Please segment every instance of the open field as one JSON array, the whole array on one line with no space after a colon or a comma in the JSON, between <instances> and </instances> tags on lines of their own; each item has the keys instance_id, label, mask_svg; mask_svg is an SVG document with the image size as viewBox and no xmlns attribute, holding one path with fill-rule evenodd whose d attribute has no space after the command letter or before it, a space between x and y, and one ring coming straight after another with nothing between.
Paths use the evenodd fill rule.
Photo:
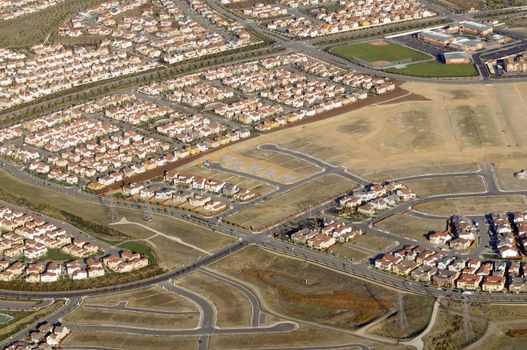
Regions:
<instances>
[{"instance_id":1,"label":"open field","mask_svg":"<svg viewBox=\"0 0 527 350\"><path fill-rule=\"evenodd\" d=\"M141 241L140 244L146 244L152 248L156 257L156 260L160 267L167 269L177 269L196 260L201 256L206 255L199 251L176 242L162 236L158 236L150 238L146 241ZM130 229L134 231L135 227ZM156 234L152 233L152 237Z\"/></svg>"},{"instance_id":2,"label":"open field","mask_svg":"<svg viewBox=\"0 0 527 350\"><path fill-rule=\"evenodd\" d=\"M331 53L351 60L356 59L367 62L374 67L381 67L403 61L408 62L425 60L433 58L430 56L425 54L401 45L391 43L380 40L376 41L351 45L340 46L331 50Z\"/></svg>"},{"instance_id":3,"label":"open field","mask_svg":"<svg viewBox=\"0 0 527 350\"><path fill-rule=\"evenodd\" d=\"M251 319L252 311L250 302L240 291L222 282L197 273L194 273L176 281L178 285L198 293L213 303L217 311L217 323L219 327L247 327L251 326Z\"/></svg>"},{"instance_id":4,"label":"open field","mask_svg":"<svg viewBox=\"0 0 527 350\"><path fill-rule=\"evenodd\" d=\"M366 282L302 261L285 257L251 246L210 266L217 270L243 281L259 294L264 307L289 317L347 329L352 329L384 314L394 307L394 303L397 296L394 291ZM407 298L414 298L409 294Z\"/></svg>"},{"instance_id":5,"label":"open field","mask_svg":"<svg viewBox=\"0 0 527 350\"><path fill-rule=\"evenodd\" d=\"M404 307L406 319L406 323L402 325L399 324L399 317L396 315L392 315L385 320L368 330L368 332L378 335L394 338L408 338L416 335L423 331L429 324L434 302L434 298L427 296L420 295L414 297L409 303L407 298L403 298Z\"/></svg>"},{"instance_id":6,"label":"open field","mask_svg":"<svg viewBox=\"0 0 527 350\"><path fill-rule=\"evenodd\" d=\"M5 47L29 47L44 40L47 35L54 31L63 23L78 12L103 2L103 0L67 0L62 3L50 7L32 14L5 21L0 22L0 46Z\"/></svg>"},{"instance_id":7,"label":"open field","mask_svg":"<svg viewBox=\"0 0 527 350\"><path fill-rule=\"evenodd\" d=\"M404 75L423 77L470 77L479 75L478 71L473 63L465 64L445 64L434 61L435 62L425 62L410 64L404 66L400 68L398 67L390 68L386 69L387 72Z\"/></svg>"},{"instance_id":8,"label":"open field","mask_svg":"<svg viewBox=\"0 0 527 350\"><path fill-rule=\"evenodd\" d=\"M477 170L476 163L484 163L497 156L521 153L527 155L527 121L524 117L527 112L527 83L484 85L445 85L412 82L403 84L403 88L429 99L417 102L406 102L373 106L346 113L332 118L277 131L230 146L207 157L220 159L227 154L236 159L256 148L259 144L270 143L309 154L332 164L342 166L370 180L375 181L426 173L441 173ZM521 161L514 168L527 168ZM507 102L501 102L501 96L507 96Z\"/></svg>"},{"instance_id":9,"label":"open field","mask_svg":"<svg viewBox=\"0 0 527 350\"><path fill-rule=\"evenodd\" d=\"M148 288L136 290L129 292L91 297L85 299L85 304L89 304L107 306L116 306L123 301L128 302L128 306L134 308L143 308L151 310L155 310L179 312L184 312L199 311L191 301L156 286Z\"/></svg>"},{"instance_id":10,"label":"open field","mask_svg":"<svg viewBox=\"0 0 527 350\"><path fill-rule=\"evenodd\" d=\"M527 319L527 305L508 305L492 304L472 303L468 303L468 310L470 314L485 319L495 321L509 321L521 319ZM463 312L463 304L455 301L443 299L441 305L451 310L458 312Z\"/></svg>"},{"instance_id":11,"label":"open field","mask_svg":"<svg viewBox=\"0 0 527 350\"><path fill-rule=\"evenodd\" d=\"M447 216L454 215L473 215L493 213L504 213L525 210L527 205L524 196L511 195L511 196L478 197L468 198L432 200L415 206L414 208L419 211L435 215Z\"/></svg>"},{"instance_id":12,"label":"open field","mask_svg":"<svg viewBox=\"0 0 527 350\"><path fill-rule=\"evenodd\" d=\"M378 228L413 239L415 239L419 242L428 242L424 235L432 231L437 232L446 230L446 221L440 220L428 220L419 218L406 214L400 214L391 216L375 225Z\"/></svg>"},{"instance_id":13,"label":"open field","mask_svg":"<svg viewBox=\"0 0 527 350\"><path fill-rule=\"evenodd\" d=\"M401 345L387 345L370 340L339 332L333 330L316 327L309 325L300 324L300 328L293 332L268 334L248 334L243 336L235 335L212 335L211 349L267 349L285 347L283 348L326 346L332 346L355 343L365 344L379 350L403 350L405 347ZM412 348L406 348L408 350Z\"/></svg>"},{"instance_id":14,"label":"open field","mask_svg":"<svg viewBox=\"0 0 527 350\"><path fill-rule=\"evenodd\" d=\"M484 337L481 341L483 342L485 349L491 350L514 349L524 349L527 335L527 320L511 323L503 323L495 325L489 325L489 329ZM475 346L467 349L477 349L480 342L473 344Z\"/></svg>"},{"instance_id":15,"label":"open field","mask_svg":"<svg viewBox=\"0 0 527 350\"><path fill-rule=\"evenodd\" d=\"M515 178L513 174L520 171L523 169L527 170L527 154L523 153L514 153L506 155L493 157L490 160L494 166L494 168L500 187L505 190L527 190L527 180Z\"/></svg>"},{"instance_id":16,"label":"open field","mask_svg":"<svg viewBox=\"0 0 527 350\"><path fill-rule=\"evenodd\" d=\"M281 183L286 184L295 183L308 176L321 172L321 169L313 164L291 156L275 152L265 151L260 150L254 147L246 147L242 152L236 153L226 150L231 147L227 147L207 156L211 161L220 163L227 168L255 175ZM200 162L194 162L193 165L200 164Z\"/></svg>"},{"instance_id":17,"label":"open field","mask_svg":"<svg viewBox=\"0 0 527 350\"><path fill-rule=\"evenodd\" d=\"M171 315L166 315L143 312L118 310L108 310L87 308L82 306L64 318L65 322L74 324L85 325L101 325L126 326L156 329L185 329L197 327L199 323L199 315L195 314Z\"/></svg>"},{"instance_id":18,"label":"open field","mask_svg":"<svg viewBox=\"0 0 527 350\"><path fill-rule=\"evenodd\" d=\"M235 184L242 188L251 190L256 191L263 195L267 194L276 190L276 187L273 186L264 182L259 181L250 179L249 178L231 174L218 170L207 168L194 164L182 167L178 169L182 172L214 179L227 182L233 184Z\"/></svg>"},{"instance_id":19,"label":"open field","mask_svg":"<svg viewBox=\"0 0 527 350\"><path fill-rule=\"evenodd\" d=\"M363 261L373 254L354 248L349 244L341 244L335 245L329 248L328 248L327 252L337 257L355 262Z\"/></svg>"},{"instance_id":20,"label":"open field","mask_svg":"<svg viewBox=\"0 0 527 350\"><path fill-rule=\"evenodd\" d=\"M449 177L418 180L403 183L419 196L427 196L451 193L472 193L483 192L486 190L484 182L482 178L478 176L468 176L464 177Z\"/></svg>"},{"instance_id":21,"label":"open field","mask_svg":"<svg viewBox=\"0 0 527 350\"><path fill-rule=\"evenodd\" d=\"M374 233L367 233L351 241L349 245L356 245L356 246L375 251L383 251L397 245L397 242L394 241Z\"/></svg>"},{"instance_id":22,"label":"open field","mask_svg":"<svg viewBox=\"0 0 527 350\"><path fill-rule=\"evenodd\" d=\"M462 314L455 313L442 307L440 307L435 325L427 335L423 337L424 345L424 349L429 350L461 349L480 338L485 332L487 325L486 321L471 317L470 322L471 331L468 335L464 333L464 322Z\"/></svg>"},{"instance_id":23,"label":"open field","mask_svg":"<svg viewBox=\"0 0 527 350\"><path fill-rule=\"evenodd\" d=\"M314 206L337 196L356 187L356 184L338 175L330 174L309 183L293 189L262 203L259 203L251 207L229 216L224 220L236 225L255 230L259 230L273 225L296 214L309 209L311 205Z\"/></svg>"},{"instance_id":24,"label":"open field","mask_svg":"<svg viewBox=\"0 0 527 350\"><path fill-rule=\"evenodd\" d=\"M113 333L89 332L74 332L65 339L63 345L70 347L87 348L96 347L134 350L155 349L193 349L197 347L198 341L198 337L190 336L176 336L172 337L168 336L149 336Z\"/></svg>"}]
</instances>

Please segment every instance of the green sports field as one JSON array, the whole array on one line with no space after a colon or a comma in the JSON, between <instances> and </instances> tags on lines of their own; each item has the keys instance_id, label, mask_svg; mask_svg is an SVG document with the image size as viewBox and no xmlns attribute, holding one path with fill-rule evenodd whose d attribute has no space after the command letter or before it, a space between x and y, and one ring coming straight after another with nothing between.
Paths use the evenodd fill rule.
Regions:
<instances>
[{"instance_id":1,"label":"green sports field","mask_svg":"<svg viewBox=\"0 0 527 350\"><path fill-rule=\"evenodd\" d=\"M379 67L403 61L413 62L430 59L432 57L425 54L409 48L400 45L394 44L384 41L370 41L372 42L337 47L331 50L332 53L347 59L364 61L375 67Z\"/></svg>"},{"instance_id":2,"label":"green sports field","mask_svg":"<svg viewBox=\"0 0 527 350\"><path fill-rule=\"evenodd\" d=\"M397 74L421 77L465 77L476 76L479 74L476 68L473 64L455 64L449 65L436 62L422 62L408 65L402 68L390 68L385 71Z\"/></svg>"}]
</instances>

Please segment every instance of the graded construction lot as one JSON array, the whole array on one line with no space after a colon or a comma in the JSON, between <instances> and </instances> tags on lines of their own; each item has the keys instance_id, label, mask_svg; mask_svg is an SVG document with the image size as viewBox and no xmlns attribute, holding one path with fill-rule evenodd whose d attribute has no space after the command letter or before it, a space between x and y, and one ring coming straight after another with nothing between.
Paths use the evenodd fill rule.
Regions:
<instances>
[{"instance_id":1,"label":"graded construction lot","mask_svg":"<svg viewBox=\"0 0 527 350\"><path fill-rule=\"evenodd\" d=\"M478 215L492 213L503 213L519 211L524 211L527 206L524 196L513 195L509 196L474 197L465 198L432 200L415 206L414 209L429 214L442 216L461 215Z\"/></svg>"},{"instance_id":2,"label":"graded construction lot","mask_svg":"<svg viewBox=\"0 0 527 350\"><path fill-rule=\"evenodd\" d=\"M75 311L64 318L65 322L78 325L99 325L136 327L154 329L187 329L197 327L199 322L199 315L163 315L144 312L132 311L92 309L81 306Z\"/></svg>"},{"instance_id":3,"label":"graded construction lot","mask_svg":"<svg viewBox=\"0 0 527 350\"><path fill-rule=\"evenodd\" d=\"M155 349L195 349L198 343L198 337L190 336L148 336L119 333L93 332L89 332L75 331L67 337L62 345L74 348L97 348L120 349L134 350Z\"/></svg>"},{"instance_id":4,"label":"graded construction lot","mask_svg":"<svg viewBox=\"0 0 527 350\"><path fill-rule=\"evenodd\" d=\"M262 203L257 204L225 218L226 221L235 225L255 230L260 230L282 221L319 204L335 197L356 187L355 183L338 175L330 174L298 187L270 199Z\"/></svg>"},{"instance_id":5,"label":"graded construction lot","mask_svg":"<svg viewBox=\"0 0 527 350\"><path fill-rule=\"evenodd\" d=\"M397 292L389 289L353 278L307 262L271 253L255 246L251 246L210 266L215 269L245 283L260 296L264 309L295 319L303 320L346 329L351 329L368 322L386 313L394 307L397 297ZM409 303L413 303L414 295L406 295Z\"/></svg>"},{"instance_id":6,"label":"graded construction lot","mask_svg":"<svg viewBox=\"0 0 527 350\"><path fill-rule=\"evenodd\" d=\"M211 341L211 348L214 349L277 349L281 348L286 349L303 348L301 347L315 348L320 345L321 349L325 347L337 346L349 344L363 344L377 350L411 350L413 347L405 347L402 345L388 345L333 330L300 323L300 327L293 332L265 334L249 334L241 336L237 335L213 335ZM337 349L345 349L354 350L359 348L355 346L346 347L344 346Z\"/></svg>"},{"instance_id":7,"label":"graded construction lot","mask_svg":"<svg viewBox=\"0 0 527 350\"><path fill-rule=\"evenodd\" d=\"M430 232L435 232L444 231L446 228L446 221L440 220L430 220L419 218L406 214L400 214L396 215L393 215L374 225L378 228L416 240L419 242L429 242L425 235Z\"/></svg>"},{"instance_id":8,"label":"graded construction lot","mask_svg":"<svg viewBox=\"0 0 527 350\"><path fill-rule=\"evenodd\" d=\"M373 67L377 68L382 67L402 61L409 62L431 59L433 57L401 45L395 44L382 40L378 40L365 43L341 46L335 48L331 50L331 53L352 60L357 59L361 61L366 62Z\"/></svg>"},{"instance_id":9,"label":"graded construction lot","mask_svg":"<svg viewBox=\"0 0 527 350\"><path fill-rule=\"evenodd\" d=\"M251 326L251 305L246 296L236 289L222 282L198 273L194 273L176 281L178 285L195 292L207 299L214 305L217 311L217 325L224 328L231 327L247 327Z\"/></svg>"},{"instance_id":10,"label":"graded construction lot","mask_svg":"<svg viewBox=\"0 0 527 350\"><path fill-rule=\"evenodd\" d=\"M484 192L486 189L483 179L479 176L465 176L461 177L449 177L426 179L405 182L404 184L410 188L415 193L419 196L427 196L443 194L462 193L473 193Z\"/></svg>"},{"instance_id":11,"label":"graded construction lot","mask_svg":"<svg viewBox=\"0 0 527 350\"><path fill-rule=\"evenodd\" d=\"M198 310L192 302L171 292L165 290L156 286L123 293L105 295L94 297L85 298L85 304L105 306L116 306L122 302L128 302L127 306L131 308L143 308L151 310L178 312L193 312Z\"/></svg>"},{"instance_id":12,"label":"graded construction lot","mask_svg":"<svg viewBox=\"0 0 527 350\"><path fill-rule=\"evenodd\" d=\"M424 77L474 77L480 75L474 64L445 64L434 61L435 62L424 62L405 65L401 67L388 68L386 71L391 73L411 76Z\"/></svg>"},{"instance_id":13,"label":"graded construction lot","mask_svg":"<svg viewBox=\"0 0 527 350\"><path fill-rule=\"evenodd\" d=\"M497 157L520 153L527 154L527 93L527 83L496 84L489 86L482 84L456 85L410 82L401 86L413 93L423 95L428 100L369 106L331 118L270 133L225 148L209 157L219 159L228 154L233 159L241 158L261 144L274 143L282 147L306 153L332 164L348 168L351 172L373 181L422 174L472 171L477 170L477 163L483 164ZM509 95L507 103L500 101L501 97ZM521 161L515 168L527 168Z\"/></svg>"},{"instance_id":14,"label":"graded construction lot","mask_svg":"<svg viewBox=\"0 0 527 350\"><path fill-rule=\"evenodd\" d=\"M252 146L244 147L243 151L235 153L231 152L229 147L222 149L207 156L212 162L217 162L227 168L258 176L284 184L289 184L297 182L307 177L322 171L322 169L311 163L292 156L280 153L260 150Z\"/></svg>"},{"instance_id":15,"label":"graded construction lot","mask_svg":"<svg viewBox=\"0 0 527 350\"><path fill-rule=\"evenodd\" d=\"M255 191L263 195L267 194L276 190L276 187L267 183L232 174L218 170L203 167L195 164L191 164L177 169L183 173L201 176L216 180L222 181L239 186L241 188L250 190Z\"/></svg>"}]
</instances>

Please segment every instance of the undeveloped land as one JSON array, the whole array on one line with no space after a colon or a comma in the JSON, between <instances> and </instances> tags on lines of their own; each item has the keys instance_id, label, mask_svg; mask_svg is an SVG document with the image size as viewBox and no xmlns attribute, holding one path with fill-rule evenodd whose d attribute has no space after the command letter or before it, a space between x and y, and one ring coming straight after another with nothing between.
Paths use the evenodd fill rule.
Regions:
<instances>
[{"instance_id":1,"label":"undeveloped land","mask_svg":"<svg viewBox=\"0 0 527 350\"><path fill-rule=\"evenodd\" d=\"M413 239L415 239L420 242L428 242L428 239L424 235L430 232L438 232L446 229L446 221L440 220L430 220L418 218L407 214L397 214L399 215L394 215L376 224L376 227Z\"/></svg>"},{"instance_id":2,"label":"undeveloped land","mask_svg":"<svg viewBox=\"0 0 527 350\"><path fill-rule=\"evenodd\" d=\"M524 196L512 195L508 196L471 197L466 198L432 200L415 206L414 208L419 211L435 215L447 216L456 215L476 215L492 213L502 213L520 211L524 211L527 207Z\"/></svg>"},{"instance_id":3,"label":"undeveloped land","mask_svg":"<svg viewBox=\"0 0 527 350\"><path fill-rule=\"evenodd\" d=\"M408 187L419 196L427 196L452 193L473 193L484 192L486 189L483 180L480 176L465 176L463 177L450 177L427 179L404 182Z\"/></svg>"},{"instance_id":4,"label":"undeveloped land","mask_svg":"<svg viewBox=\"0 0 527 350\"><path fill-rule=\"evenodd\" d=\"M325 201L337 196L356 187L355 183L338 175L331 174L324 176L309 183L298 187L291 190L262 203L257 204L228 217L225 220L236 225L255 230L260 230L270 226L295 215Z\"/></svg>"},{"instance_id":5,"label":"undeveloped land","mask_svg":"<svg viewBox=\"0 0 527 350\"><path fill-rule=\"evenodd\" d=\"M372 106L342 114L336 117L298 126L267 134L226 148L209 157L220 159L227 155L233 163L239 159L243 160L247 152L255 149L259 144L272 143L309 154L333 164L343 166L358 174L371 180L380 180L426 173L458 172L477 169L476 164L487 162L493 157L513 153L527 153L527 98L527 83L484 85L451 85L410 82L402 85L408 91L425 96L427 101L409 102ZM518 161L518 170L523 167Z\"/></svg>"}]
</instances>

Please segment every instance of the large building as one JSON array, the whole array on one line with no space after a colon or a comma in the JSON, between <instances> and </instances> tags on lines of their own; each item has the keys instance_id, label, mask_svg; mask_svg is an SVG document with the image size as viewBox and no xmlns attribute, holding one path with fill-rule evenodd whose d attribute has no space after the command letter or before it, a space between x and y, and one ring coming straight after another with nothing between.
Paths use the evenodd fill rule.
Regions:
<instances>
[{"instance_id":1,"label":"large building","mask_svg":"<svg viewBox=\"0 0 527 350\"><path fill-rule=\"evenodd\" d=\"M467 64L471 62L470 58L466 53L462 52L446 52L442 54L442 59L445 64Z\"/></svg>"},{"instance_id":2,"label":"large building","mask_svg":"<svg viewBox=\"0 0 527 350\"><path fill-rule=\"evenodd\" d=\"M489 35L493 33L493 27L490 25L475 22L467 21L463 21L459 23L459 25L460 31L463 33L481 36L485 36Z\"/></svg>"}]
</instances>

